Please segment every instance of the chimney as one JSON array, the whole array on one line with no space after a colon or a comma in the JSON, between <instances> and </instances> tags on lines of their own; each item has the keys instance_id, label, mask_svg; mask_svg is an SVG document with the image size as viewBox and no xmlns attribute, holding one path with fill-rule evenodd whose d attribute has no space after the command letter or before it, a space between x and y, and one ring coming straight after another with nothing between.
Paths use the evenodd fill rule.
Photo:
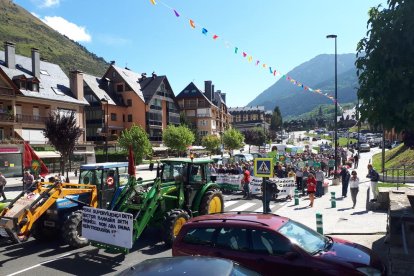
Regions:
<instances>
[{"instance_id":1,"label":"chimney","mask_svg":"<svg viewBox=\"0 0 414 276\"><path fill-rule=\"evenodd\" d=\"M6 66L11 69L15 69L15 64L16 66L15 59L15 44L11 42L6 42L8 41L4 42L5 54L5 58Z\"/></svg>"},{"instance_id":2,"label":"chimney","mask_svg":"<svg viewBox=\"0 0 414 276\"><path fill-rule=\"evenodd\" d=\"M205 81L205 94L207 98L211 101L212 99L212 81L208 80L209 81Z\"/></svg>"},{"instance_id":3,"label":"chimney","mask_svg":"<svg viewBox=\"0 0 414 276\"><path fill-rule=\"evenodd\" d=\"M37 78L39 79L40 77L40 57L39 50L35 48L31 48L32 64L32 75Z\"/></svg>"},{"instance_id":4,"label":"chimney","mask_svg":"<svg viewBox=\"0 0 414 276\"><path fill-rule=\"evenodd\" d=\"M81 102L84 98L84 93L83 76L83 72L78 70L73 70L75 71L70 71L70 88L76 99L81 100Z\"/></svg>"}]
</instances>

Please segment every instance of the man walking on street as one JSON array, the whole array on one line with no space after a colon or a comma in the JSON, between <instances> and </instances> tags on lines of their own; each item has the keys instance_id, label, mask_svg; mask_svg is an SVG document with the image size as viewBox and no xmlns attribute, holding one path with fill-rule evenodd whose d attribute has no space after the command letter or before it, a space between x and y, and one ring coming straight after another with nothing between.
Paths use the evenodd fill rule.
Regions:
<instances>
[{"instance_id":1,"label":"man walking on street","mask_svg":"<svg viewBox=\"0 0 414 276\"><path fill-rule=\"evenodd\" d=\"M251 199L250 190L249 183L250 185L250 173L246 166L244 164L243 169L243 182L244 198L248 199L249 200Z\"/></svg>"},{"instance_id":2,"label":"man walking on street","mask_svg":"<svg viewBox=\"0 0 414 276\"><path fill-rule=\"evenodd\" d=\"M7 181L3 174L0 171L0 196L2 196L4 200L8 200L7 199L4 192L5 185L7 184Z\"/></svg>"},{"instance_id":3,"label":"man walking on street","mask_svg":"<svg viewBox=\"0 0 414 276\"><path fill-rule=\"evenodd\" d=\"M378 193L377 187L379 179L379 174L376 172L371 164L368 164L368 173L367 178L369 178L371 180L370 185L370 190L371 190L373 195L373 199L370 200L374 202L377 201Z\"/></svg>"},{"instance_id":4,"label":"man walking on street","mask_svg":"<svg viewBox=\"0 0 414 276\"><path fill-rule=\"evenodd\" d=\"M357 152L354 157L354 169L357 169L358 168L359 156L358 152Z\"/></svg>"},{"instance_id":5,"label":"man walking on street","mask_svg":"<svg viewBox=\"0 0 414 276\"><path fill-rule=\"evenodd\" d=\"M347 196L348 187L350 178L350 174L346 166L343 166L341 171L340 174L342 177L342 197L346 198Z\"/></svg>"},{"instance_id":6,"label":"man walking on street","mask_svg":"<svg viewBox=\"0 0 414 276\"><path fill-rule=\"evenodd\" d=\"M316 183L316 190L315 197L323 197L321 196L325 193L324 192L323 184L325 176L323 171L318 167L317 168L315 173Z\"/></svg>"}]
</instances>

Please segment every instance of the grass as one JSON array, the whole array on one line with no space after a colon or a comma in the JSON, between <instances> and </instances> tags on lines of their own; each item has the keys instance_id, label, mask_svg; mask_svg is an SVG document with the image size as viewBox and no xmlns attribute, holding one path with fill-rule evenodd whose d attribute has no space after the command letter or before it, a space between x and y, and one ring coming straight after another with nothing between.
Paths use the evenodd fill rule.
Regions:
<instances>
[{"instance_id":1,"label":"grass","mask_svg":"<svg viewBox=\"0 0 414 276\"><path fill-rule=\"evenodd\" d=\"M385 152L385 169L398 168L403 168L403 166L406 166L406 175L413 176L414 174L414 150L411 150L402 144L397 147L393 149L389 150ZM374 155L372 161L373 166L377 171L381 171L382 167L382 152ZM395 170L394 173L395 176L400 175L398 176L403 176L403 170ZM391 175L391 170L387 172Z\"/></svg>"},{"instance_id":2,"label":"grass","mask_svg":"<svg viewBox=\"0 0 414 276\"><path fill-rule=\"evenodd\" d=\"M377 187L380 188L390 188L397 187L397 183L386 183L388 182L381 183L381 182L377 184ZM398 187L409 187L409 185L405 184L398 184Z\"/></svg>"},{"instance_id":3,"label":"grass","mask_svg":"<svg viewBox=\"0 0 414 276\"><path fill-rule=\"evenodd\" d=\"M350 139L343 137L342 137L338 139L338 142L339 146L343 147L346 146L352 142L353 144L357 142L357 140L352 138L348 138Z\"/></svg>"}]
</instances>

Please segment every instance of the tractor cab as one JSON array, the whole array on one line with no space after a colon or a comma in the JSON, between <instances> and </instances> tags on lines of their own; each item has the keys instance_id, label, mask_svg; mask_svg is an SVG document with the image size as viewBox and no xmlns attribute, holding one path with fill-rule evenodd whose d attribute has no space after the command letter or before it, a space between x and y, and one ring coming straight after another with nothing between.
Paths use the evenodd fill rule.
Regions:
<instances>
[{"instance_id":1,"label":"tractor cab","mask_svg":"<svg viewBox=\"0 0 414 276\"><path fill-rule=\"evenodd\" d=\"M182 185L185 201L185 205L188 209L192 209L192 207L196 201L198 195L202 193L202 189L208 184L212 183L213 178L210 173L209 164L215 161L208 159L203 159L177 158L171 159L161 160L161 170L160 175L161 181L164 185L168 183L174 182L175 185Z\"/></svg>"},{"instance_id":2,"label":"tractor cab","mask_svg":"<svg viewBox=\"0 0 414 276\"><path fill-rule=\"evenodd\" d=\"M97 185L98 195L99 208L106 208L111 202L117 189L127 184L128 180L128 162L112 162L108 163L104 163L88 164L80 166L79 184L88 184Z\"/></svg>"}]
</instances>

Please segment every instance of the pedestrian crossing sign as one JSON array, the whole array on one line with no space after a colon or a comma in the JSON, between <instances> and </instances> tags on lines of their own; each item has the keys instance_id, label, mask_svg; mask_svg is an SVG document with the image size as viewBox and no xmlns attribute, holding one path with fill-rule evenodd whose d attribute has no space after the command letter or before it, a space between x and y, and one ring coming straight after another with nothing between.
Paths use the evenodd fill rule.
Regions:
<instances>
[{"instance_id":1,"label":"pedestrian crossing sign","mask_svg":"<svg viewBox=\"0 0 414 276\"><path fill-rule=\"evenodd\" d=\"M271 158L257 158L255 159L254 160L254 176L257 177L273 177L273 159Z\"/></svg>"}]
</instances>

